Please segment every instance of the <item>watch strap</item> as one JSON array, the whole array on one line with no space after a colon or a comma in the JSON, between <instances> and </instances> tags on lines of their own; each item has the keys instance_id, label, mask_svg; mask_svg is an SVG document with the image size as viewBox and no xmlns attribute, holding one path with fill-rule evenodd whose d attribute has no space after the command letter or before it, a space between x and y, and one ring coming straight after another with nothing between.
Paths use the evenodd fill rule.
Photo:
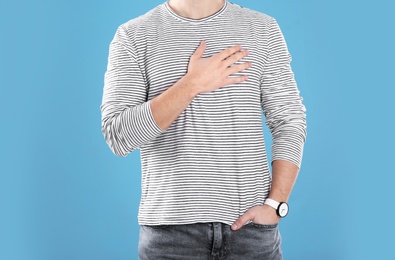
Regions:
<instances>
[{"instance_id":1,"label":"watch strap","mask_svg":"<svg viewBox=\"0 0 395 260\"><path fill-rule=\"evenodd\" d=\"M268 198L267 198L264 203L264 204L268 205L277 210L280 204L280 203L272 199Z\"/></svg>"}]
</instances>

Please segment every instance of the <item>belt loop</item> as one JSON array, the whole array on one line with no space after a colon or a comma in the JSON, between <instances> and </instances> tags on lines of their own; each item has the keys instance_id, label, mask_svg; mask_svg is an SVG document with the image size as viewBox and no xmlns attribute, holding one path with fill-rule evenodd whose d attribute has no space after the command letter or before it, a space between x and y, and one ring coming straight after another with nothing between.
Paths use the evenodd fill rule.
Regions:
<instances>
[{"instance_id":1,"label":"belt loop","mask_svg":"<svg viewBox=\"0 0 395 260\"><path fill-rule=\"evenodd\" d=\"M220 253L221 252L222 240L223 235L222 234L222 227L221 223L217 222L213 222L213 238L212 255L214 256L218 256Z\"/></svg>"}]
</instances>

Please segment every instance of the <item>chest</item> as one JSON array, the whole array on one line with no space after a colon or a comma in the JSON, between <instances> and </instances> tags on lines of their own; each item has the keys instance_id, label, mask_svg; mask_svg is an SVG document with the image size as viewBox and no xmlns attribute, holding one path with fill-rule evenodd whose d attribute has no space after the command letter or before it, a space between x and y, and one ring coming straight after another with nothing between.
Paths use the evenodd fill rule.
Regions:
<instances>
[{"instance_id":1,"label":"chest","mask_svg":"<svg viewBox=\"0 0 395 260\"><path fill-rule=\"evenodd\" d=\"M143 65L143 70L147 82L148 94L148 100L160 94L172 85L187 73L189 61L190 58L198 46L201 40L206 39L207 46L202 58L206 58L218 53L233 45L240 44L244 49L248 49L250 53L248 56L236 62L235 65L243 62L252 61L252 67L245 71L233 74L235 76L246 74L249 76L249 80L244 83L251 93L259 94L260 90L260 79L263 68L263 64L264 46L261 46L256 39L247 32L232 31L232 28L218 28L214 27L206 28L201 28L182 30L178 28L167 27L163 26L156 32L147 37L143 50L140 54L140 58ZM231 90L230 95L240 93L236 87L234 93ZM226 91L229 93L230 88Z\"/></svg>"}]
</instances>

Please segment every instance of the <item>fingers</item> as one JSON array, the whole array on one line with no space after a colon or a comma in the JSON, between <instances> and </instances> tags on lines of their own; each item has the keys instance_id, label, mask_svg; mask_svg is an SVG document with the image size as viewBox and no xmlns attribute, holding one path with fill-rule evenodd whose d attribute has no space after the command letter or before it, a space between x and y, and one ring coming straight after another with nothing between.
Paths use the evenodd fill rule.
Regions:
<instances>
[{"instance_id":1,"label":"fingers","mask_svg":"<svg viewBox=\"0 0 395 260\"><path fill-rule=\"evenodd\" d=\"M252 67L252 63L250 62L247 62L240 64L229 67L226 69L228 74L229 75L239 72Z\"/></svg>"},{"instance_id":2,"label":"fingers","mask_svg":"<svg viewBox=\"0 0 395 260\"><path fill-rule=\"evenodd\" d=\"M251 67L252 65L252 63L251 62L247 62L242 64L232 66L227 68L227 74L230 75L241 71ZM241 75L243 76L233 77L227 77L227 80L226 78L225 83L226 85L239 83L247 80L249 76L245 75Z\"/></svg>"},{"instance_id":3,"label":"fingers","mask_svg":"<svg viewBox=\"0 0 395 260\"><path fill-rule=\"evenodd\" d=\"M246 50L241 50L241 45L232 46L210 57L210 60L206 59L200 61L206 49L206 41L202 40L191 57L194 62L200 62L196 67L197 71L202 75L208 72L214 75L216 74L221 76L225 76L227 78L219 80L221 81L219 88L224 85L229 85L239 83L247 80L248 76L245 75L236 77L229 77L229 75L236 73L251 67L251 62L245 62L245 63L232 66L235 62L241 59L250 53ZM207 66L207 64L212 65L213 66Z\"/></svg>"},{"instance_id":4,"label":"fingers","mask_svg":"<svg viewBox=\"0 0 395 260\"><path fill-rule=\"evenodd\" d=\"M237 230L244 226L251 218L250 213L250 211L246 211L244 214L231 225L231 229L233 230Z\"/></svg>"},{"instance_id":5,"label":"fingers","mask_svg":"<svg viewBox=\"0 0 395 260\"><path fill-rule=\"evenodd\" d=\"M217 54L216 55L219 60L223 60L227 58L237 52L241 50L241 45L234 45L236 46L232 46L224 50Z\"/></svg>"},{"instance_id":6,"label":"fingers","mask_svg":"<svg viewBox=\"0 0 395 260\"><path fill-rule=\"evenodd\" d=\"M225 81L224 85L229 85L243 82L247 80L248 78L247 74L242 76L234 77L228 77Z\"/></svg>"},{"instance_id":7,"label":"fingers","mask_svg":"<svg viewBox=\"0 0 395 260\"><path fill-rule=\"evenodd\" d=\"M195 51L192 55L191 57L197 59L198 59L202 57L205 51L206 47L206 41L204 40L202 40L199 45Z\"/></svg>"},{"instance_id":8,"label":"fingers","mask_svg":"<svg viewBox=\"0 0 395 260\"><path fill-rule=\"evenodd\" d=\"M224 65L228 67L229 66L230 66L236 62L247 56L248 56L249 52L248 50L242 50L238 52L227 58L223 61Z\"/></svg>"}]
</instances>

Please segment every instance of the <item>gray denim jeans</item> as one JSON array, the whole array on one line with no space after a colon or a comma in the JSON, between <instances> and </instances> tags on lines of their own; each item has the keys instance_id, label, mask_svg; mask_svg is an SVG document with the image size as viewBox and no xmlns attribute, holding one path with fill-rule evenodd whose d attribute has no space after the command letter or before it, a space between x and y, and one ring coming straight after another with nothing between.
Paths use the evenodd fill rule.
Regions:
<instances>
[{"instance_id":1,"label":"gray denim jeans","mask_svg":"<svg viewBox=\"0 0 395 260\"><path fill-rule=\"evenodd\" d=\"M181 225L163 225L155 226L141 225L138 249L139 260L204 260L282 260L281 237L277 224L273 225L262 225L251 222L245 225L240 229L235 231L231 230L229 225L218 222L200 223Z\"/></svg>"}]
</instances>

